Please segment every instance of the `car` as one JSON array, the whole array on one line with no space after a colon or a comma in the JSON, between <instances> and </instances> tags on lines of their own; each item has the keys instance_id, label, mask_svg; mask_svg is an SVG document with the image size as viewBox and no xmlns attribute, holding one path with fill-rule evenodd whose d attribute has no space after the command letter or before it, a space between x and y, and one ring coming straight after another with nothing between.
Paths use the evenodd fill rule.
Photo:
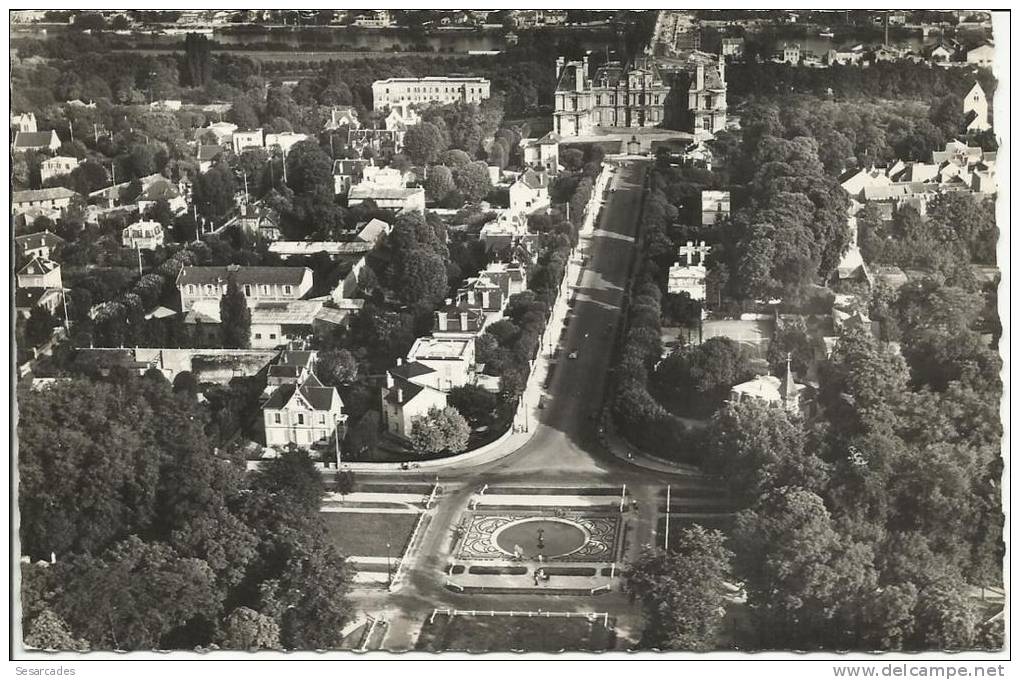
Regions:
<instances>
[{"instance_id":1,"label":"car","mask_svg":"<svg viewBox=\"0 0 1020 680\"><path fill-rule=\"evenodd\" d=\"M578 353L576 350L571 352L568 356L568 358L572 360L577 359L578 355Z\"/></svg>"}]
</instances>

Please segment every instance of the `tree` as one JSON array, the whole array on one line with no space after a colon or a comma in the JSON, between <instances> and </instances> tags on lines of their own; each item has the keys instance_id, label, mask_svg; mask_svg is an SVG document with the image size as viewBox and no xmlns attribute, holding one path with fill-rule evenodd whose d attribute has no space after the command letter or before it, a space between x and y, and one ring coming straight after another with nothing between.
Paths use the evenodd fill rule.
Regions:
<instances>
[{"instance_id":1,"label":"tree","mask_svg":"<svg viewBox=\"0 0 1020 680\"><path fill-rule=\"evenodd\" d=\"M159 198L152 206L148 208L144 216L146 219L153 220L160 223L164 227L168 227L174 219L169 203L165 198Z\"/></svg>"},{"instance_id":2,"label":"tree","mask_svg":"<svg viewBox=\"0 0 1020 680\"><path fill-rule=\"evenodd\" d=\"M307 451L290 445L282 451L279 457L264 462L252 477L251 488L271 498L281 514L290 517L289 526L297 526L307 523L307 518L318 519L324 488L323 479Z\"/></svg>"},{"instance_id":3,"label":"tree","mask_svg":"<svg viewBox=\"0 0 1020 680\"><path fill-rule=\"evenodd\" d=\"M226 216L228 212L235 207L235 196L237 191L235 178L229 167L224 164L216 164L208 171L199 175L196 180L193 187L193 197L199 213L210 220L217 221Z\"/></svg>"},{"instance_id":4,"label":"tree","mask_svg":"<svg viewBox=\"0 0 1020 680\"><path fill-rule=\"evenodd\" d=\"M497 416L498 402L497 396L488 390L476 385L466 385L450 389L447 399L449 405L457 410L466 420L472 429L492 426Z\"/></svg>"},{"instance_id":5,"label":"tree","mask_svg":"<svg viewBox=\"0 0 1020 680\"><path fill-rule=\"evenodd\" d=\"M656 373L656 384L679 402L682 408L697 415L708 415L720 406L729 394L731 387L750 378L752 374L747 351L730 338L714 337L701 344L684 348L672 354L663 361Z\"/></svg>"},{"instance_id":6,"label":"tree","mask_svg":"<svg viewBox=\"0 0 1020 680\"><path fill-rule=\"evenodd\" d=\"M409 251L406 251L401 259L394 283L394 291L399 299L409 305L422 303L431 305L445 298L448 287L445 263L440 255L420 247L416 247Z\"/></svg>"},{"instance_id":7,"label":"tree","mask_svg":"<svg viewBox=\"0 0 1020 680\"><path fill-rule=\"evenodd\" d=\"M246 297L238 285L235 274L231 274L228 279L226 293L220 298L220 324L222 345L226 348L247 349L250 345L251 323L251 312L247 304Z\"/></svg>"},{"instance_id":8,"label":"tree","mask_svg":"<svg viewBox=\"0 0 1020 680\"><path fill-rule=\"evenodd\" d=\"M462 193L467 202L478 202L487 196L492 188L487 166L482 162L468 164L455 169L453 173L454 182L458 191Z\"/></svg>"},{"instance_id":9,"label":"tree","mask_svg":"<svg viewBox=\"0 0 1020 680\"><path fill-rule=\"evenodd\" d=\"M351 383L357 379L358 371L358 364L351 352L345 349L319 352L316 363L317 375L324 380L326 385L343 385Z\"/></svg>"},{"instance_id":10,"label":"tree","mask_svg":"<svg viewBox=\"0 0 1020 680\"><path fill-rule=\"evenodd\" d=\"M665 650L710 651L716 647L716 635L722 621L725 604L723 582L729 572L730 553L724 546L724 537L719 531L708 531L696 524L681 532L675 546L666 551L646 548L626 574L626 589L632 597L641 600L644 622L640 644L642 648Z\"/></svg>"},{"instance_id":11,"label":"tree","mask_svg":"<svg viewBox=\"0 0 1020 680\"><path fill-rule=\"evenodd\" d=\"M288 177L288 185L296 195L313 196L328 203L332 203L333 195L332 172L332 161L329 157L315 141L306 140L294 144L286 158Z\"/></svg>"},{"instance_id":12,"label":"tree","mask_svg":"<svg viewBox=\"0 0 1020 680\"><path fill-rule=\"evenodd\" d=\"M44 609L32 621L24 638L25 647L44 650L67 651L89 651L89 641L75 638L67 623L60 617L48 609Z\"/></svg>"},{"instance_id":13,"label":"tree","mask_svg":"<svg viewBox=\"0 0 1020 680\"><path fill-rule=\"evenodd\" d=\"M728 405L714 416L706 434L705 453L705 466L725 479L728 488L739 503L752 504L761 494L781 486L796 486L821 491L826 481L825 467L821 460L805 450L804 434L799 424L791 422L783 408L749 400L748 402Z\"/></svg>"},{"instance_id":14,"label":"tree","mask_svg":"<svg viewBox=\"0 0 1020 680\"><path fill-rule=\"evenodd\" d=\"M184 81L194 87L203 87L212 79L212 67L211 44L206 36L195 33L188 33L185 38Z\"/></svg>"},{"instance_id":15,"label":"tree","mask_svg":"<svg viewBox=\"0 0 1020 680\"><path fill-rule=\"evenodd\" d=\"M221 648L232 650L241 650L250 651L264 649L277 649L281 648L279 625L272 619L258 612L246 607L238 607L232 611L223 623L223 630L219 643Z\"/></svg>"},{"instance_id":16,"label":"tree","mask_svg":"<svg viewBox=\"0 0 1020 680\"><path fill-rule=\"evenodd\" d=\"M403 145L405 153L417 164L434 164L439 156L446 148L446 143L441 132L437 126L429 122L423 122L416 125L410 126L405 133Z\"/></svg>"},{"instance_id":17,"label":"tree","mask_svg":"<svg viewBox=\"0 0 1020 680\"><path fill-rule=\"evenodd\" d=\"M97 557L86 554L58 564L63 591L56 605L56 613L69 623L71 629L91 642L94 649L146 650L173 648L172 634L187 638L189 633L201 628L201 620L215 618L220 608L220 596L216 590L214 573L203 560L181 557L170 547L161 543L146 543L134 535Z\"/></svg>"},{"instance_id":18,"label":"tree","mask_svg":"<svg viewBox=\"0 0 1020 680\"><path fill-rule=\"evenodd\" d=\"M437 455L445 452L460 453L466 449L470 433L470 429L466 421L455 408L448 406L441 409L434 407L429 409L427 415L413 419L410 437L414 449L421 455Z\"/></svg>"},{"instance_id":19,"label":"tree","mask_svg":"<svg viewBox=\"0 0 1020 680\"><path fill-rule=\"evenodd\" d=\"M947 580L943 580L931 584L919 591L914 614L915 630L911 646L916 649L925 650L958 650L970 648L973 643L977 621L975 612L966 593L964 584Z\"/></svg>"},{"instance_id":20,"label":"tree","mask_svg":"<svg viewBox=\"0 0 1020 680\"><path fill-rule=\"evenodd\" d=\"M36 305L32 308L25 327L25 338L32 348L39 347L49 340L52 335L56 322L54 316L49 310L44 307Z\"/></svg>"},{"instance_id":21,"label":"tree","mask_svg":"<svg viewBox=\"0 0 1020 680\"><path fill-rule=\"evenodd\" d=\"M441 202L448 194L456 189L452 173L448 167L441 165L431 165L428 170L428 175L424 184L427 198L431 201L437 202Z\"/></svg>"}]
</instances>

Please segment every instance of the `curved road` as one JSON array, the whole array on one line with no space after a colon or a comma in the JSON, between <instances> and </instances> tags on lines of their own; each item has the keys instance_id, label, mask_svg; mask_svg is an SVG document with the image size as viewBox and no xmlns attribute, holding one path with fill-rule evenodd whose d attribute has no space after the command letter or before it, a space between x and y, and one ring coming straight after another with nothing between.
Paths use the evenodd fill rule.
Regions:
<instances>
[{"instance_id":1,"label":"curved road","mask_svg":"<svg viewBox=\"0 0 1020 680\"><path fill-rule=\"evenodd\" d=\"M433 608L606 611L617 617L617 631L622 643L639 636L640 614L623 593L615 592L592 597L544 595L460 595L443 588L443 572L448 560L453 527L474 493L485 483L574 486L627 484L628 497L638 499L640 509L627 551L631 559L642 545L655 543L658 497L670 476L635 466L615 458L596 443L594 413L601 407L625 284L634 255L643 185L649 161L629 161L627 166L618 168L610 184L616 191L609 194L594 234L582 239L580 248L591 258L578 283L572 315L560 339L557 366L545 395L546 407L538 412L541 418L530 440L516 451L496 461L462 469L420 474L420 481L442 480L443 494L417 547L408 557L410 564L404 583L393 592L356 589L352 597L357 607L387 620L391 624L383 647L393 651L413 650L418 631ZM418 476L403 473L393 478L406 482ZM574 350L579 354L575 360L566 358ZM372 474L373 481L384 479Z\"/></svg>"}]
</instances>

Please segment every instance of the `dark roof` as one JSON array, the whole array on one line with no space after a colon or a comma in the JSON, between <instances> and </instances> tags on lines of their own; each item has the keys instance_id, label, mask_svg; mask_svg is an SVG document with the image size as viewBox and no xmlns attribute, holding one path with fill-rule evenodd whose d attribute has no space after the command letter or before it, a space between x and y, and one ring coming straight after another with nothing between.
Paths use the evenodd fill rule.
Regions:
<instances>
[{"instance_id":1,"label":"dark roof","mask_svg":"<svg viewBox=\"0 0 1020 680\"><path fill-rule=\"evenodd\" d=\"M414 360L413 362L404 362L400 365L388 370L393 376L408 380L434 372L434 369Z\"/></svg>"},{"instance_id":2,"label":"dark roof","mask_svg":"<svg viewBox=\"0 0 1020 680\"><path fill-rule=\"evenodd\" d=\"M15 137L15 148L21 148L48 147L52 139L53 131L26 132L18 132Z\"/></svg>"},{"instance_id":3,"label":"dark roof","mask_svg":"<svg viewBox=\"0 0 1020 680\"><path fill-rule=\"evenodd\" d=\"M65 187L53 187L44 189L36 190L17 191L12 193L12 203L32 202L39 201L67 198L78 195L75 192Z\"/></svg>"},{"instance_id":4,"label":"dark roof","mask_svg":"<svg viewBox=\"0 0 1020 680\"><path fill-rule=\"evenodd\" d=\"M45 295L50 291L58 292L59 289L35 287L17 288L15 291L15 307L18 309L28 309L36 306Z\"/></svg>"},{"instance_id":5,"label":"dark roof","mask_svg":"<svg viewBox=\"0 0 1020 680\"><path fill-rule=\"evenodd\" d=\"M394 387L389 389L386 395L385 400L390 403L402 405L407 403L426 388L398 377L394 378ZM401 398L398 400L398 390L399 389Z\"/></svg>"},{"instance_id":6,"label":"dark roof","mask_svg":"<svg viewBox=\"0 0 1020 680\"><path fill-rule=\"evenodd\" d=\"M295 391L299 391L300 395L309 403L314 410L326 411L330 409L333 403L333 397L335 393L335 389L331 387L322 387L317 380L312 383L311 378L299 387L293 384L283 385L276 389L264 405L263 409L281 409L288 403L293 396Z\"/></svg>"},{"instance_id":7,"label":"dark roof","mask_svg":"<svg viewBox=\"0 0 1020 680\"><path fill-rule=\"evenodd\" d=\"M178 277L176 285L193 284L213 284L225 282L229 279L230 274L235 273L238 285L251 284L300 285L309 269L304 267L294 267L238 266L234 272L229 271L234 266L226 267L198 266L185 266Z\"/></svg>"},{"instance_id":8,"label":"dark roof","mask_svg":"<svg viewBox=\"0 0 1020 680\"><path fill-rule=\"evenodd\" d=\"M548 186L548 175L544 172L537 172L534 170L529 168L521 177L521 181L527 186L532 189L540 189Z\"/></svg>"},{"instance_id":9,"label":"dark roof","mask_svg":"<svg viewBox=\"0 0 1020 680\"><path fill-rule=\"evenodd\" d=\"M36 256L18 272L19 275L23 274L30 275L44 275L56 269L59 265L51 260Z\"/></svg>"},{"instance_id":10,"label":"dark roof","mask_svg":"<svg viewBox=\"0 0 1020 680\"><path fill-rule=\"evenodd\" d=\"M199 146L197 157L198 161L211 161L226 150L220 145L211 145L203 144Z\"/></svg>"},{"instance_id":11,"label":"dark roof","mask_svg":"<svg viewBox=\"0 0 1020 680\"><path fill-rule=\"evenodd\" d=\"M15 237L16 243L27 250L36 249L42 247L53 247L65 243L63 239L47 230L45 231Z\"/></svg>"},{"instance_id":12,"label":"dark roof","mask_svg":"<svg viewBox=\"0 0 1020 680\"><path fill-rule=\"evenodd\" d=\"M280 356L279 366L286 366L307 367L313 355L313 352L300 350L285 350Z\"/></svg>"},{"instance_id":13,"label":"dark roof","mask_svg":"<svg viewBox=\"0 0 1020 680\"><path fill-rule=\"evenodd\" d=\"M171 200L180 196L180 191L168 180L163 179L155 181L147 187L139 197L139 200L156 201L160 199Z\"/></svg>"},{"instance_id":14,"label":"dark roof","mask_svg":"<svg viewBox=\"0 0 1020 680\"><path fill-rule=\"evenodd\" d=\"M298 366L286 365L275 365L269 367L268 373L269 377L298 378L302 370L302 368Z\"/></svg>"}]
</instances>

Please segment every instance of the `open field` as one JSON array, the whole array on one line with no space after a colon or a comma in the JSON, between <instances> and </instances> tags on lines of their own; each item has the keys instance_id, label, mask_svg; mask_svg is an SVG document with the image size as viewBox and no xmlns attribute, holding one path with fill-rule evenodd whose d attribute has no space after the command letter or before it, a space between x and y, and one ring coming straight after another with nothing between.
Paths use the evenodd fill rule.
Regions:
<instances>
[{"instance_id":1,"label":"open field","mask_svg":"<svg viewBox=\"0 0 1020 680\"><path fill-rule=\"evenodd\" d=\"M328 539L344 556L387 557L386 543L390 544L389 555L396 559L402 555L418 518L418 514L406 513L393 513L381 514L332 512L322 514L327 527Z\"/></svg>"},{"instance_id":2,"label":"open field","mask_svg":"<svg viewBox=\"0 0 1020 680\"><path fill-rule=\"evenodd\" d=\"M601 617L594 623L583 617L556 618L496 615L469 616L438 614L432 623L425 621L415 649L422 651L506 652L513 651L543 652L576 651L604 651L614 649L616 637L611 617L609 629L605 627Z\"/></svg>"}]
</instances>

